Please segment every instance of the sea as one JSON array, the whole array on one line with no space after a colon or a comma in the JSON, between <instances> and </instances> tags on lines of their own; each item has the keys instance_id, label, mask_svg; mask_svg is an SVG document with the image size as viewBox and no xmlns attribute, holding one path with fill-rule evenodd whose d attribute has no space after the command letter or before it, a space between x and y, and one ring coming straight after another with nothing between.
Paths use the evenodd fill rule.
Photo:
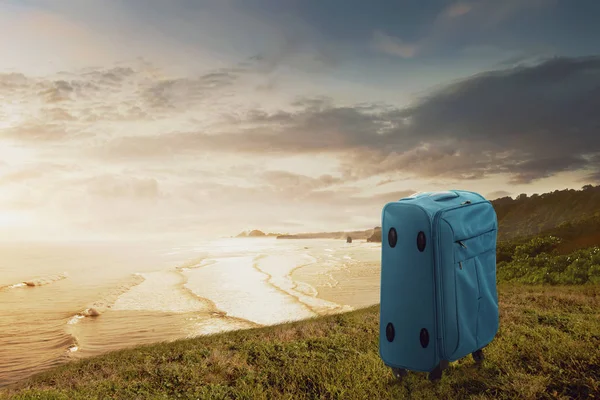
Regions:
<instances>
[{"instance_id":1,"label":"sea","mask_svg":"<svg viewBox=\"0 0 600 400\"><path fill-rule=\"evenodd\" d=\"M74 360L134 346L194 337L226 331L265 326L358 309L379 303L381 244L329 239L279 239L269 238L227 238L182 245L147 243L26 243L0 246L0 388L55 366Z\"/></svg>"}]
</instances>

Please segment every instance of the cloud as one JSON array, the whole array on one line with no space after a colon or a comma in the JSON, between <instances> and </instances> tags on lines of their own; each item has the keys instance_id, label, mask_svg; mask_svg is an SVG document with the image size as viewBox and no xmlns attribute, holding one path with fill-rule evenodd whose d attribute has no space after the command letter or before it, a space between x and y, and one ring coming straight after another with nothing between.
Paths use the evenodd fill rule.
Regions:
<instances>
[{"instance_id":1,"label":"cloud","mask_svg":"<svg viewBox=\"0 0 600 400\"><path fill-rule=\"evenodd\" d=\"M473 9L472 5L468 3L463 2L459 2L451 5L445 10L445 13L448 17L452 18L459 17L468 13Z\"/></svg>"},{"instance_id":2,"label":"cloud","mask_svg":"<svg viewBox=\"0 0 600 400\"><path fill-rule=\"evenodd\" d=\"M272 78L273 71L281 65L282 59L254 56L231 66L206 70L195 75L183 76L171 75L143 60L131 65L120 65L110 68L85 68L44 77L34 77L13 73L0 75L0 93L7 101L0 109L0 116L4 121L14 120L3 136L12 140L37 141L63 141L74 134L80 137L102 132L99 136L107 136L112 129L106 129L108 124L120 122L135 122L146 123L159 120L168 120L171 127L214 125L228 118L231 123L238 119L234 113L223 111L235 109L238 113L249 112L260 113L249 109L254 107L252 100L260 101L256 94L266 78L273 88L278 78ZM277 93L268 93L273 99L277 99Z\"/></svg>"},{"instance_id":3,"label":"cloud","mask_svg":"<svg viewBox=\"0 0 600 400\"><path fill-rule=\"evenodd\" d=\"M152 178L141 178L129 176L107 175L102 175L87 179L81 182L89 193L96 196L119 199L128 198L134 198L138 200L155 199L160 196L159 186L157 180Z\"/></svg>"},{"instance_id":4,"label":"cloud","mask_svg":"<svg viewBox=\"0 0 600 400\"><path fill-rule=\"evenodd\" d=\"M549 59L534 66L523 66L476 75L434 91L411 106L403 109L351 107L340 107L324 101L297 103L294 110L269 113L261 111L250 112L239 118L233 132L217 134L198 132L181 132L150 138L122 138L110 143L110 155L148 156L167 151L178 153L214 151L254 154L307 154L328 153L341 159L344 178L360 178L396 172L431 178L436 176L465 179L476 179L499 174L510 174L514 183L526 183L566 171L580 170L589 166L597 168L584 156L600 152L600 138L597 134L600 117L596 111L600 105L600 57L564 58Z\"/></svg>"},{"instance_id":5,"label":"cloud","mask_svg":"<svg viewBox=\"0 0 600 400\"><path fill-rule=\"evenodd\" d=\"M0 73L0 90L5 91L10 91L19 90L24 88L28 86L30 81L24 74L20 73Z\"/></svg>"},{"instance_id":6,"label":"cloud","mask_svg":"<svg viewBox=\"0 0 600 400\"><path fill-rule=\"evenodd\" d=\"M477 179L500 174L510 174L512 183L523 184L564 172L598 167L585 156L600 153L600 138L597 134L600 118L596 110L600 107L600 57L564 58L552 58L533 66L523 66L479 74L444 87L429 94L416 103L403 109L385 107L339 106L322 98L295 102L293 108L272 112L257 110L241 113L219 128L219 132L174 132L157 136L116 138L93 150L97 156L128 158L158 157L177 154L201 154L209 152L255 155L329 154L340 159L342 178L355 180L383 174L390 180L402 174L426 178ZM289 177L277 176L282 182Z\"/></svg>"},{"instance_id":7,"label":"cloud","mask_svg":"<svg viewBox=\"0 0 600 400\"><path fill-rule=\"evenodd\" d=\"M584 177L582 181L586 183L591 183L600 184L600 154L596 154L585 158L588 163L588 170L592 172Z\"/></svg>"},{"instance_id":8,"label":"cloud","mask_svg":"<svg viewBox=\"0 0 600 400\"><path fill-rule=\"evenodd\" d=\"M308 176L293 173L285 171L267 171L263 173L263 180L276 190L280 190L288 192L292 190L302 193L320 189L342 183L342 179L326 174L322 175L317 178L313 178Z\"/></svg>"},{"instance_id":9,"label":"cloud","mask_svg":"<svg viewBox=\"0 0 600 400\"><path fill-rule=\"evenodd\" d=\"M516 14L523 12L529 9L537 9L552 6L556 4L557 0L507 0L500 2L492 0L485 0L481 2L472 2L473 11L477 11L477 16L483 19L482 23L486 23L491 27L500 23Z\"/></svg>"},{"instance_id":10,"label":"cloud","mask_svg":"<svg viewBox=\"0 0 600 400\"><path fill-rule=\"evenodd\" d=\"M366 202L370 205L375 204L382 206L389 202L394 202L411 195L418 191L415 190L402 190L404 191L399 191L383 193L367 197L355 197L352 199L360 199Z\"/></svg>"},{"instance_id":11,"label":"cloud","mask_svg":"<svg viewBox=\"0 0 600 400\"><path fill-rule=\"evenodd\" d=\"M574 155L575 156L569 156L550 158L541 158L515 163L515 167L512 168L513 176L509 183L518 184L526 184L538 179L549 177L556 173L558 171L568 171L579 170L589 165L583 157Z\"/></svg>"},{"instance_id":12,"label":"cloud","mask_svg":"<svg viewBox=\"0 0 600 400\"><path fill-rule=\"evenodd\" d=\"M435 28L442 28L445 22L452 22L452 24L476 23L479 27L486 27L490 28L521 12L526 10L551 6L556 4L556 0L505 0L500 2L493 0L483 0L479 1L462 1L456 2L448 6L438 15ZM462 18L454 22L452 20L469 15L469 21L466 21ZM445 28L450 27L447 24Z\"/></svg>"},{"instance_id":13,"label":"cloud","mask_svg":"<svg viewBox=\"0 0 600 400\"><path fill-rule=\"evenodd\" d=\"M141 99L148 110L153 112L160 111L181 110L191 106L196 106L201 102L209 98L211 93L218 92L226 88L231 87L240 79L240 76L244 71L240 69L232 69L212 72L202 75L197 78L187 78L165 79L153 82L146 87L140 88Z\"/></svg>"},{"instance_id":14,"label":"cloud","mask_svg":"<svg viewBox=\"0 0 600 400\"><path fill-rule=\"evenodd\" d=\"M58 164L56 163L37 163L23 168L10 170L6 173L0 176L0 185L15 184L19 184L38 180L47 176L68 173L77 170L76 166Z\"/></svg>"},{"instance_id":15,"label":"cloud","mask_svg":"<svg viewBox=\"0 0 600 400\"><path fill-rule=\"evenodd\" d=\"M582 168L588 163L583 156L600 152L600 139L593 128L600 123L600 116L592 110L600 106L600 57L564 58L552 58L538 65L520 67L480 74L456 83L431 94L419 103L398 113L411 120L410 127L390 137L397 137L407 131L430 145L418 156L450 154L454 148L463 162L451 158L463 168L488 174L498 172L511 173L518 182L524 183L560 172ZM432 172L459 166L445 160L428 165Z\"/></svg>"},{"instance_id":16,"label":"cloud","mask_svg":"<svg viewBox=\"0 0 600 400\"><path fill-rule=\"evenodd\" d=\"M489 200L493 200L505 197L511 196L511 194L510 192L499 190L501 191L496 191L489 193L484 197Z\"/></svg>"},{"instance_id":17,"label":"cloud","mask_svg":"<svg viewBox=\"0 0 600 400\"><path fill-rule=\"evenodd\" d=\"M400 39L389 35L377 29L373 34L372 41L372 45L374 49L382 53L403 58L411 58L415 56L419 47L414 44L405 43Z\"/></svg>"},{"instance_id":18,"label":"cloud","mask_svg":"<svg viewBox=\"0 0 600 400\"><path fill-rule=\"evenodd\" d=\"M442 9L428 26L428 28L420 38L409 43L404 42L401 38L395 38L380 31L375 31L373 38L374 48L384 53L405 58L410 58L418 56L434 55L440 51L459 43L467 48L475 48L483 46L490 46L490 43L481 43L478 37L488 37L486 33L518 14L530 10L554 5L557 0L482 0L480 1L463 1L455 2Z\"/></svg>"},{"instance_id":19,"label":"cloud","mask_svg":"<svg viewBox=\"0 0 600 400\"><path fill-rule=\"evenodd\" d=\"M31 121L21 125L3 130L1 139L7 140L8 139L19 142L42 143L46 142L62 141L68 139L74 139L78 137L82 137L82 134L71 132L66 124L51 122L45 123L35 122Z\"/></svg>"}]
</instances>

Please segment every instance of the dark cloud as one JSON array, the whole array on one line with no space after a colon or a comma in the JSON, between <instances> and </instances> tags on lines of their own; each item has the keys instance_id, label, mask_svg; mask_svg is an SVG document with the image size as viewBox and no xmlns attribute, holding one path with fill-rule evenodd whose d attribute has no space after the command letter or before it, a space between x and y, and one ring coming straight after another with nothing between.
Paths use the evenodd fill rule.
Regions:
<instances>
[{"instance_id":1,"label":"dark cloud","mask_svg":"<svg viewBox=\"0 0 600 400\"><path fill-rule=\"evenodd\" d=\"M597 133L597 128L600 124L600 114L595 111L600 107L600 57L586 57L582 58L556 58L532 67L521 67L482 74L457 83L431 95L419 104L399 112L411 121L409 131L426 143L452 139L475 163L482 159L481 154L494 154L487 165L500 171L513 173L521 183L585 165L581 155L600 152L600 137Z\"/></svg>"},{"instance_id":2,"label":"dark cloud","mask_svg":"<svg viewBox=\"0 0 600 400\"><path fill-rule=\"evenodd\" d=\"M600 184L600 168L599 170L586 176L585 181L587 182L591 182L596 184Z\"/></svg>"},{"instance_id":3,"label":"dark cloud","mask_svg":"<svg viewBox=\"0 0 600 400\"><path fill-rule=\"evenodd\" d=\"M595 155L587 158L588 164L588 170L594 171L584 177L583 181L586 183L600 184L600 153Z\"/></svg>"},{"instance_id":4,"label":"dark cloud","mask_svg":"<svg viewBox=\"0 0 600 400\"><path fill-rule=\"evenodd\" d=\"M551 176L558 171L569 171L578 170L588 165L586 160L580 157L566 156L567 157L547 158L542 158L516 163L514 167L512 167L510 171L514 174L511 183L518 184L527 183L533 180Z\"/></svg>"}]
</instances>

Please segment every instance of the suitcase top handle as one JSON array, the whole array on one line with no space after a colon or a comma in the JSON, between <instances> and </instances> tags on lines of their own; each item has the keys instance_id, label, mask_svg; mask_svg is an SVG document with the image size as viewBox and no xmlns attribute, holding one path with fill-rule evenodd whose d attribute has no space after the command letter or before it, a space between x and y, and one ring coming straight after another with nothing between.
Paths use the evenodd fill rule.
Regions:
<instances>
[{"instance_id":1,"label":"suitcase top handle","mask_svg":"<svg viewBox=\"0 0 600 400\"><path fill-rule=\"evenodd\" d=\"M406 199L410 199L424 197L428 197L435 201L442 201L450 199L459 197L459 194L454 191L440 191L438 192L419 192L407 197Z\"/></svg>"}]
</instances>

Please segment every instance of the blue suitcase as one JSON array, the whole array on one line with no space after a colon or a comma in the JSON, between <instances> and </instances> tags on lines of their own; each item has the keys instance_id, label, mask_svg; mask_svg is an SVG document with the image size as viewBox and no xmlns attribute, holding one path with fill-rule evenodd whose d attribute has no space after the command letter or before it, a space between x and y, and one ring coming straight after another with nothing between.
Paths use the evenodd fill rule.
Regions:
<instances>
[{"instance_id":1,"label":"blue suitcase","mask_svg":"<svg viewBox=\"0 0 600 400\"><path fill-rule=\"evenodd\" d=\"M449 363L471 354L477 364L483 360L483 348L493 340L499 327L499 320L496 277L497 216L491 203L477 193L461 190L419 193L385 205L382 212L382 236L379 353L385 365L391 368L394 375L400 379L410 370L429 373L430 380L439 380Z\"/></svg>"}]
</instances>

